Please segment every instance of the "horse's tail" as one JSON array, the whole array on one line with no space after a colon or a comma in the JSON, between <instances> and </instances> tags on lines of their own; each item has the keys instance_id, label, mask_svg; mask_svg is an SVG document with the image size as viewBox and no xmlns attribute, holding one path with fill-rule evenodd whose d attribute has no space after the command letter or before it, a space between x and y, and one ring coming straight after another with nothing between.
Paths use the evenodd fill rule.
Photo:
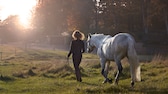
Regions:
<instances>
[{"instance_id":1,"label":"horse's tail","mask_svg":"<svg viewBox=\"0 0 168 94\"><path fill-rule=\"evenodd\" d=\"M127 54L130 65L131 75L133 81L141 81L141 74L140 76L141 72L141 69L139 63L138 57L135 49L135 43L134 39L130 38L129 37L130 42L129 43L128 50Z\"/></svg>"}]
</instances>

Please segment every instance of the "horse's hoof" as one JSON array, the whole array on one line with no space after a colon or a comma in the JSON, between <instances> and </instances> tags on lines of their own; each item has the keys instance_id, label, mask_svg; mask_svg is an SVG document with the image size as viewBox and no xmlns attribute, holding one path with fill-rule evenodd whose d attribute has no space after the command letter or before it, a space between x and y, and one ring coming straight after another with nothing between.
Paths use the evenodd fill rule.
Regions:
<instances>
[{"instance_id":1,"label":"horse's hoof","mask_svg":"<svg viewBox=\"0 0 168 94\"><path fill-rule=\"evenodd\" d=\"M102 82L103 84L107 83L107 80L105 80Z\"/></svg>"},{"instance_id":2,"label":"horse's hoof","mask_svg":"<svg viewBox=\"0 0 168 94\"><path fill-rule=\"evenodd\" d=\"M133 88L135 83L133 82L131 82L131 87Z\"/></svg>"},{"instance_id":3,"label":"horse's hoof","mask_svg":"<svg viewBox=\"0 0 168 94\"><path fill-rule=\"evenodd\" d=\"M103 84L109 82L107 83L112 83L112 79L107 79L109 78L106 79L102 82Z\"/></svg>"},{"instance_id":4,"label":"horse's hoof","mask_svg":"<svg viewBox=\"0 0 168 94\"><path fill-rule=\"evenodd\" d=\"M112 83L112 79L109 79L108 82L111 83Z\"/></svg>"},{"instance_id":5,"label":"horse's hoof","mask_svg":"<svg viewBox=\"0 0 168 94\"><path fill-rule=\"evenodd\" d=\"M114 81L112 85L115 86L117 85L118 87L118 81Z\"/></svg>"},{"instance_id":6,"label":"horse's hoof","mask_svg":"<svg viewBox=\"0 0 168 94\"><path fill-rule=\"evenodd\" d=\"M118 79L115 79L115 80L114 84L117 85L118 85L118 81L119 83Z\"/></svg>"},{"instance_id":7,"label":"horse's hoof","mask_svg":"<svg viewBox=\"0 0 168 94\"><path fill-rule=\"evenodd\" d=\"M104 84L108 82L104 81L101 83Z\"/></svg>"}]
</instances>

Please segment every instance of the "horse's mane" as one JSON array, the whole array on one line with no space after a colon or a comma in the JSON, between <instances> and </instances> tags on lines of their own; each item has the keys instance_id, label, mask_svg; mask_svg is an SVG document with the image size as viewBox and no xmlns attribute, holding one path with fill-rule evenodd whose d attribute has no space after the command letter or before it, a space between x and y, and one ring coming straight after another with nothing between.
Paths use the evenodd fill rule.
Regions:
<instances>
[{"instance_id":1,"label":"horse's mane","mask_svg":"<svg viewBox=\"0 0 168 94\"><path fill-rule=\"evenodd\" d=\"M104 39L106 37L110 37L110 35L100 34L93 34L94 37L99 37L97 38Z\"/></svg>"},{"instance_id":2,"label":"horse's mane","mask_svg":"<svg viewBox=\"0 0 168 94\"><path fill-rule=\"evenodd\" d=\"M93 36L98 37L103 37L107 35L102 34L93 34Z\"/></svg>"}]
</instances>

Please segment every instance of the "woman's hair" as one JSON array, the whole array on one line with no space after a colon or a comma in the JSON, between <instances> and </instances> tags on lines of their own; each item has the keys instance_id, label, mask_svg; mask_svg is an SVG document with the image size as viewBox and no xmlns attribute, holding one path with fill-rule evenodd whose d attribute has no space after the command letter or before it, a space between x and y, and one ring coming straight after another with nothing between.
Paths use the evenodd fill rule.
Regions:
<instances>
[{"instance_id":1,"label":"woman's hair","mask_svg":"<svg viewBox=\"0 0 168 94\"><path fill-rule=\"evenodd\" d=\"M75 40L80 39L80 40L84 40L85 36L83 33L78 30L75 30L72 34L73 39Z\"/></svg>"}]
</instances>

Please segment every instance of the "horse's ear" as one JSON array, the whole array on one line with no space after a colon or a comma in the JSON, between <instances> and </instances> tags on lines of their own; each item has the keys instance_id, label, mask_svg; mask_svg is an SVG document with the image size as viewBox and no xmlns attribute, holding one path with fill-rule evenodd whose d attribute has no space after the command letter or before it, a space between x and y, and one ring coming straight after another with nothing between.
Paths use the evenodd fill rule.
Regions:
<instances>
[{"instance_id":1,"label":"horse's ear","mask_svg":"<svg viewBox=\"0 0 168 94\"><path fill-rule=\"evenodd\" d=\"M91 38L91 33L90 34L89 32L88 37Z\"/></svg>"}]
</instances>

